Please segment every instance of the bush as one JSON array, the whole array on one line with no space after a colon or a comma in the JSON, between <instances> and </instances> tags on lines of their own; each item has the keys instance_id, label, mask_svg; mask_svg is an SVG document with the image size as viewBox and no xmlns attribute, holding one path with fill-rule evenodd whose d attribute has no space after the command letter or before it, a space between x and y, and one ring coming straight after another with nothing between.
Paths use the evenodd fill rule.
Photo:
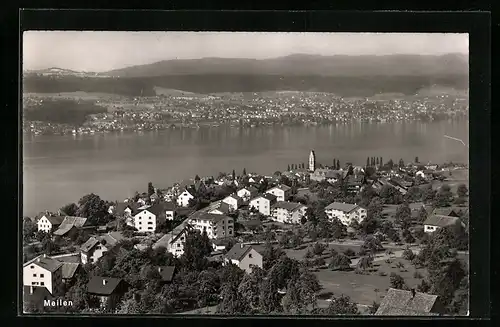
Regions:
<instances>
[{"instance_id":1,"label":"bush","mask_svg":"<svg viewBox=\"0 0 500 327\"><path fill-rule=\"evenodd\" d=\"M313 257L314 257L314 255L312 251L310 250L312 249L308 249L305 254L304 257L309 259Z\"/></svg>"},{"instance_id":2,"label":"bush","mask_svg":"<svg viewBox=\"0 0 500 327\"><path fill-rule=\"evenodd\" d=\"M383 271L379 271L379 276L387 276L387 273Z\"/></svg>"},{"instance_id":3,"label":"bush","mask_svg":"<svg viewBox=\"0 0 500 327\"><path fill-rule=\"evenodd\" d=\"M313 253L316 255L321 255L325 249L326 247L326 245L318 242L319 243L315 243L315 245L313 247Z\"/></svg>"},{"instance_id":4,"label":"bush","mask_svg":"<svg viewBox=\"0 0 500 327\"><path fill-rule=\"evenodd\" d=\"M412 261L415 257L415 255L411 249L408 248L404 250L403 254L403 258L407 260Z\"/></svg>"},{"instance_id":5,"label":"bush","mask_svg":"<svg viewBox=\"0 0 500 327\"><path fill-rule=\"evenodd\" d=\"M356 255L355 251L349 248L344 251L344 255L349 256L347 257L352 257L356 256Z\"/></svg>"},{"instance_id":6,"label":"bush","mask_svg":"<svg viewBox=\"0 0 500 327\"><path fill-rule=\"evenodd\" d=\"M322 266L326 264L325 259L323 258L318 258L314 260L314 266Z\"/></svg>"}]
</instances>

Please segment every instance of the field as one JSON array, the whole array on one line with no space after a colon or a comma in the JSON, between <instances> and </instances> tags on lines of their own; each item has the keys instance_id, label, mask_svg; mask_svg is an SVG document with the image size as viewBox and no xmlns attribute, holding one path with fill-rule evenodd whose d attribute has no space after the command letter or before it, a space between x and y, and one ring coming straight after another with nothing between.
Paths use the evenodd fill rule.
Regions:
<instances>
[{"instance_id":1,"label":"field","mask_svg":"<svg viewBox=\"0 0 500 327\"><path fill-rule=\"evenodd\" d=\"M389 264L384 261L373 263L373 268L378 270L365 275L357 274L353 271L332 271L328 269L323 269L315 272L322 287L319 297L319 302L324 302L322 306L329 302L325 301L332 295L339 296L343 294L349 296L353 302L366 305L370 305L375 301L380 302L390 285L390 277L391 271L402 276L409 287L416 287L422 280L412 276L416 270L407 260L399 259L392 259L392 263ZM405 265L404 269L397 268L396 265L399 261ZM422 276L425 276L425 269L417 269ZM387 273L387 276L379 276L381 272Z\"/></svg>"}]
</instances>

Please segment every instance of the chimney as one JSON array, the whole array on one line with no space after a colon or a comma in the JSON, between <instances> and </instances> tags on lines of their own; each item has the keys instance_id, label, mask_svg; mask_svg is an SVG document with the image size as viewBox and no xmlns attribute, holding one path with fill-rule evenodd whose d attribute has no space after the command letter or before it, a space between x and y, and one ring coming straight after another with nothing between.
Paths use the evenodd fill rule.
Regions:
<instances>
[{"instance_id":1,"label":"chimney","mask_svg":"<svg viewBox=\"0 0 500 327\"><path fill-rule=\"evenodd\" d=\"M244 246L244 244L242 243L240 243L240 248L243 248Z\"/></svg>"},{"instance_id":2,"label":"chimney","mask_svg":"<svg viewBox=\"0 0 500 327\"><path fill-rule=\"evenodd\" d=\"M34 287L32 286L30 286L30 294L33 294L34 290Z\"/></svg>"},{"instance_id":3,"label":"chimney","mask_svg":"<svg viewBox=\"0 0 500 327\"><path fill-rule=\"evenodd\" d=\"M414 298L416 294L416 292L414 288L411 289L412 297L413 298Z\"/></svg>"},{"instance_id":4,"label":"chimney","mask_svg":"<svg viewBox=\"0 0 500 327\"><path fill-rule=\"evenodd\" d=\"M107 280L105 279L103 279L102 283L103 281L103 285L106 285L107 284Z\"/></svg>"}]
</instances>

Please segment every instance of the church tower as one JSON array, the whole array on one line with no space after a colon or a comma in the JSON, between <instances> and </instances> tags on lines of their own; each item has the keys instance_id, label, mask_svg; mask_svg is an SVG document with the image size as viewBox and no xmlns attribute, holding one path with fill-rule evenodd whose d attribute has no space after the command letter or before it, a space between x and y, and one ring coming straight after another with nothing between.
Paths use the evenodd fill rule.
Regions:
<instances>
[{"instance_id":1,"label":"church tower","mask_svg":"<svg viewBox=\"0 0 500 327\"><path fill-rule=\"evenodd\" d=\"M313 149L310 153L309 158L309 171L315 171L316 167L316 158L314 150Z\"/></svg>"}]
</instances>

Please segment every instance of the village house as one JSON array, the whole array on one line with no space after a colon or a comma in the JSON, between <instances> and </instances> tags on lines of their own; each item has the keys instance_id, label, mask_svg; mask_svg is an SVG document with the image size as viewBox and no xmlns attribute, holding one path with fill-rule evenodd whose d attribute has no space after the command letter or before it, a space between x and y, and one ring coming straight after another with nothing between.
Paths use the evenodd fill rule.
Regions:
<instances>
[{"instance_id":1,"label":"village house","mask_svg":"<svg viewBox=\"0 0 500 327\"><path fill-rule=\"evenodd\" d=\"M181 256L184 252L184 245L186 238L187 233L191 230L191 226L186 223L182 223L176 227L170 232L161 237L157 242L153 244L152 248L155 249L162 247L168 252L177 257Z\"/></svg>"},{"instance_id":2,"label":"village house","mask_svg":"<svg viewBox=\"0 0 500 327\"><path fill-rule=\"evenodd\" d=\"M69 285L74 282L77 276L81 274L86 273L85 272L81 264L81 258L80 253L76 252L77 253L72 253L53 256L51 258L63 263L62 270L62 280L65 285Z\"/></svg>"},{"instance_id":3,"label":"village house","mask_svg":"<svg viewBox=\"0 0 500 327\"><path fill-rule=\"evenodd\" d=\"M134 227L140 232L154 233L159 225L166 220L167 213L173 218L173 216L171 204L167 203L155 203L154 205L140 208L138 212L134 217Z\"/></svg>"},{"instance_id":4,"label":"village house","mask_svg":"<svg viewBox=\"0 0 500 327\"><path fill-rule=\"evenodd\" d=\"M90 296L98 299L99 303L102 308L114 309L119 302L124 293L127 291L128 287L127 283L123 280L119 278L92 276L87 284L87 291Z\"/></svg>"},{"instance_id":5,"label":"village house","mask_svg":"<svg viewBox=\"0 0 500 327\"><path fill-rule=\"evenodd\" d=\"M86 231L88 234L95 230L96 227L90 224L89 220L87 218L66 216L61 223L58 229L53 232L53 236L66 237L70 238L79 231Z\"/></svg>"},{"instance_id":6,"label":"village house","mask_svg":"<svg viewBox=\"0 0 500 327\"><path fill-rule=\"evenodd\" d=\"M237 191L237 195L241 198L246 202L250 200L251 198L255 197L258 193L258 192L257 188L250 186L249 187L245 187Z\"/></svg>"},{"instance_id":7,"label":"village house","mask_svg":"<svg viewBox=\"0 0 500 327\"><path fill-rule=\"evenodd\" d=\"M390 288L385 296L382 300L379 307L374 315L393 316L436 316L444 313L444 308L440 302L438 296L419 292L416 292L414 289L410 290L403 290Z\"/></svg>"},{"instance_id":8,"label":"village house","mask_svg":"<svg viewBox=\"0 0 500 327\"><path fill-rule=\"evenodd\" d=\"M207 235L210 239L216 239L221 238L230 237L234 236L234 219L224 215L207 213L203 212L195 212L188 220L188 224L194 228L202 232L206 231Z\"/></svg>"},{"instance_id":9,"label":"village house","mask_svg":"<svg viewBox=\"0 0 500 327\"><path fill-rule=\"evenodd\" d=\"M62 269L63 263L57 260L50 258L45 253L23 264L23 286L38 286L45 287L53 295L61 295L63 288Z\"/></svg>"},{"instance_id":10,"label":"village house","mask_svg":"<svg viewBox=\"0 0 500 327\"><path fill-rule=\"evenodd\" d=\"M347 188L347 192L351 193L352 194L356 194L360 191L364 181L364 176L362 175L349 175L343 180L346 184Z\"/></svg>"},{"instance_id":11,"label":"village house","mask_svg":"<svg viewBox=\"0 0 500 327\"><path fill-rule=\"evenodd\" d=\"M43 215L38 221L37 223L38 231L42 231L46 233L49 233L53 231L58 227L60 226L65 217L63 216L57 216Z\"/></svg>"},{"instance_id":12,"label":"village house","mask_svg":"<svg viewBox=\"0 0 500 327\"><path fill-rule=\"evenodd\" d=\"M318 182L325 181L325 180L332 184L336 182L341 178L343 178L344 172L345 171L340 170L336 170L321 168L316 168L314 172L310 174L310 180Z\"/></svg>"},{"instance_id":13,"label":"village house","mask_svg":"<svg viewBox=\"0 0 500 327\"><path fill-rule=\"evenodd\" d=\"M251 273L253 267L263 268L263 256L258 252L250 245L245 245L241 243L233 246L224 257L224 264L234 264L247 273Z\"/></svg>"},{"instance_id":14,"label":"village house","mask_svg":"<svg viewBox=\"0 0 500 327\"><path fill-rule=\"evenodd\" d=\"M456 217L440 215L432 214L425 220L423 224L424 226L424 232L429 233L431 233L441 228L458 224L464 225L459 218Z\"/></svg>"},{"instance_id":15,"label":"village house","mask_svg":"<svg viewBox=\"0 0 500 327\"><path fill-rule=\"evenodd\" d=\"M283 223L300 224L302 218L305 214L307 207L300 203L279 201L272 206L272 215L274 220Z\"/></svg>"},{"instance_id":16,"label":"village house","mask_svg":"<svg viewBox=\"0 0 500 327\"><path fill-rule=\"evenodd\" d=\"M277 198L275 195L268 193L265 194L257 197L249 201L249 209L253 208L262 214L266 216L270 216L271 214L271 207L277 202Z\"/></svg>"},{"instance_id":17,"label":"village house","mask_svg":"<svg viewBox=\"0 0 500 327\"><path fill-rule=\"evenodd\" d=\"M334 202L325 207L325 212L329 219L338 218L343 225L349 226L354 220L360 223L366 218L367 214L367 210L355 204L342 203L338 202Z\"/></svg>"},{"instance_id":18,"label":"village house","mask_svg":"<svg viewBox=\"0 0 500 327\"><path fill-rule=\"evenodd\" d=\"M117 245L118 242L125 238L118 232L111 232L101 236L91 236L83 245L82 243L80 252L81 256L81 264L91 263L95 263L107 252Z\"/></svg>"},{"instance_id":19,"label":"village house","mask_svg":"<svg viewBox=\"0 0 500 327\"><path fill-rule=\"evenodd\" d=\"M282 184L267 190L266 193L272 194L276 196L278 202L279 201L287 201L291 194L291 188L288 186Z\"/></svg>"},{"instance_id":20,"label":"village house","mask_svg":"<svg viewBox=\"0 0 500 327\"><path fill-rule=\"evenodd\" d=\"M177 198L177 205L181 207L188 207L189 205L190 200L194 199L195 198L194 193L193 191L189 191L188 189L185 189L182 193L181 192Z\"/></svg>"},{"instance_id":21,"label":"village house","mask_svg":"<svg viewBox=\"0 0 500 327\"><path fill-rule=\"evenodd\" d=\"M223 199L222 202L228 204L231 211L236 211L241 206L243 201L242 198L237 195L233 194L232 194Z\"/></svg>"},{"instance_id":22,"label":"village house","mask_svg":"<svg viewBox=\"0 0 500 327\"><path fill-rule=\"evenodd\" d=\"M426 207L426 209L429 213L429 216L432 215L448 216L453 217L460 217L460 210L452 207L438 208L433 208L429 206L430 207Z\"/></svg>"}]
</instances>

